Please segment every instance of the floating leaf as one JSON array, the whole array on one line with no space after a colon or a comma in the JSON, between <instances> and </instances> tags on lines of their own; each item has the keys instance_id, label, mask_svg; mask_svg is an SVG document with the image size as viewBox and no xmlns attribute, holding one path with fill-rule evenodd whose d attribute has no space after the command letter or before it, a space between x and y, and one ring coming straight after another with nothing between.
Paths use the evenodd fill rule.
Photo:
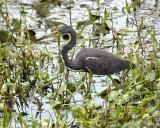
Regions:
<instances>
[{"instance_id":1,"label":"floating leaf","mask_svg":"<svg viewBox=\"0 0 160 128\"><path fill-rule=\"evenodd\" d=\"M49 4L45 2L43 2L43 3L38 5L34 7L36 10L38 15L42 17L45 17L50 13L49 8Z\"/></svg>"},{"instance_id":2,"label":"floating leaf","mask_svg":"<svg viewBox=\"0 0 160 128\"><path fill-rule=\"evenodd\" d=\"M81 26L86 24L87 25L91 24L93 23L89 20L84 20L86 21L81 21L77 22L76 29L79 29Z\"/></svg>"},{"instance_id":3,"label":"floating leaf","mask_svg":"<svg viewBox=\"0 0 160 128\"><path fill-rule=\"evenodd\" d=\"M46 19L45 22L48 27L49 28L54 27L58 27L60 25L68 25L62 22L54 21L53 21L49 19Z\"/></svg>"},{"instance_id":4,"label":"floating leaf","mask_svg":"<svg viewBox=\"0 0 160 128\"><path fill-rule=\"evenodd\" d=\"M0 30L0 42L2 42L2 43L8 40L9 34L9 32L5 30Z\"/></svg>"},{"instance_id":5,"label":"floating leaf","mask_svg":"<svg viewBox=\"0 0 160 128\"><path fill-rule=\"evenodd\" d=\"M36 36L35 38L36 32L33 30L28 30L28 31L23 34L25 34L25 38L28 38L32 40L36 40Z\"/></svg>"},{"instance_id":6,"label":"floating leaf","mask_svg":"<svg viewBox=\"0 0 160 128\"><path fill-rule=\"evenodd\" d=\"M21 25L20 21L17 19L13 19L11 23L11 27L12 25L14 27L14 31L20 29Z\"/></svg>"}]
</instances>

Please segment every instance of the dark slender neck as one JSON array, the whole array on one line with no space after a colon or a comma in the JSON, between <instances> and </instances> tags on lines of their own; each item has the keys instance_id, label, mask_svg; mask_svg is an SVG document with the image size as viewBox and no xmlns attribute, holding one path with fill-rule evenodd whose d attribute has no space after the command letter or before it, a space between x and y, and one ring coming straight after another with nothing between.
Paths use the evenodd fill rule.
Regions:
<instances>
[{"instance_id":1,"label":"dark slender neck","mask_svg":"<svg viewBox=\"0 0 160 128\"><path fill-rule=\"evenodd\" d=\"M69 60L68 55L68 51L72 49L76 43L76 35L75 37L76 33L74 31L69 33L68 32L69 38L69 40L68 40L66 45L64 45L62 51L61 50L62 54L61 52L62 56L62 57L66 66L71 69L75 70L79 70L83 67L79 65L81 64L79 64L73 61Z\"/></svg>"},{"instance_id":2,"label":"dark slender neck","mask_svg":"<svg viewBox=\"0 0 160 128\"><path fill-rule=\"evenodd\" d=\"M74 47L74 45L76 44L76 36L75 37L73 35L76 35L76 33L75 32L73 33L72 31L71 33L68 33L69 39L63 47L63 49L62 49L62 56L66 54L63 54L63 53L68 53L68 51ZM74 34L75 33L75 34Z\"/></svg>"}]
</instances>

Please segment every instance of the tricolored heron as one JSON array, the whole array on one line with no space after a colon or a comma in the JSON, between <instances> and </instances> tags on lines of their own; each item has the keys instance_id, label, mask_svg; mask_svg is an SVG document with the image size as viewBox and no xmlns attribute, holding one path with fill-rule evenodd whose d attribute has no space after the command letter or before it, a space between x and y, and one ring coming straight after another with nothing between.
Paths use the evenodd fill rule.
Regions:
<instances>
[{"instance_id":1,"label":"tricolored heron","mask_svg":"<svg viewBox=\"0 0 160 128\"><path fill-rule=\"evenodd\" d=\"M79 51L76 56L74 60L72 62L68 57L68 51L72 49L76 43L76 33L71 26L62 26L58 28L57 31L51 34L38 39L34 42L38 42L37 41L51 37L54 37L60 34L61 35L66 34L69 36L69 40L67 42L63 47L61 53L65 65L70 69L82 72L87 72L99 75L108 75L120 72L121 71L130 67L133 69L136 67L134 63L130 64L130 61L120 58L117 56L104 50L97 48L85 48Z\"/></svg>"},{"instance_id":2,"label":"tricolored heron","mask_svg":"<svg viewBox=\"0 0 160 128\"><path fill-rule=\"evenodd\" d=\"M74 70L83 72L87 72L99 75L108 75L120 72L121 71L130 67L133 69L136 67L134 63L130 64L130 61L120 58L117 56L104 50L96 48L85 48L79 51L76 56L74 60L72 62L68 57L68 51L72 49L76 43L76 33L71 26L62 26L57 29L57 31L49 35L43 37L36 40L37 41L51 37L54 37L59 34L61 35L66 34L69 36L69 40L67 42L63 47L61 52L64 63L69 69L73 69ZM108 95L110 88L110 84L107 89L105 107L106 122L107 122L108 116L107 103L108 99ZM87 95L89 91L90 93L90 83L91 81L89 79L89 86L87 89ZM114 84L117 85L117 83L110 77Z\"/></svg>"}]
</instances>

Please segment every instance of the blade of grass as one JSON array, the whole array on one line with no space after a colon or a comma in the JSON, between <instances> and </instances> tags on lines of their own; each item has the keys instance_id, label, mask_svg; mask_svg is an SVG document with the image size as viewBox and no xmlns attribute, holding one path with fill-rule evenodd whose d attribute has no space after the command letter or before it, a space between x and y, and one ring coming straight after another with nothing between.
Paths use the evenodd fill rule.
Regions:
<instances>
[{"instance_id":1,"label":"blade of grass","mask_svg":"<svg viewBox=\"0 0 160 128\"><path fill-rule=\"evenodd\" d=\"M86 22L85 23L82 28L80 32L78 34L76 40L80 40L79 39L82 33L85 28L87 23L88 23L88 21Z\"/></svg>"},{"instance_id":2,"label":"blade of grass","mask_svg":"<svg viewBox=\"0 0 160 128\"><path fill-rule=\"evenodd\" d=\"M129 8L127 0L125 1L126 3L126 8L125 6L127 13L130 13L130 8Z\"/></svg>"},{"instance_id":3,"label":"blade of grass","mask_svg":"<svg viewBox=\"0 0 160 128\"><path fill-rule=\"evenodd\" d=\"M6 109L6 107L4 107L3 110L3 126L4 128L8 126L7 125L9 124L9 114Z\"/></svg>"},{"instance_id":4,"label":"blade of grass","mask_svg":"<svg viewBox=\"0 0 160 128\"><path fill-rule=\"evenodd\" d=\"M117 105L116 114L116 128L118 123L120 113L122 108L120 104L118 107Z\"/></svg>"},{"instance_id":5,"label":"blade of grass","mask_svg":"<svg viewBox=\"0 0 160 128\"><path fill-rule=\"evenodd\" d=\"M138 36L140 39L140 35L143 27L143 20L142 18L141 23L138 30Z\"/></svg>"},{"instance_id":6,"label":"blade of grass","mask_svg":"<svg viewBox=\"0 0 160 128\"><path fill-rule=\"evenodd\" d=\"M133 6L133 13L135 11L137 3L137 0L135 0Z\"/></svg>"},{"instance_id":7,"label":"blade of grass","mask_svg":"<svg viewBox=\"0 0 160 128\"><path fill-rule=\"evenodd\" d=\"M158 43L157 39L156 41L155 32L153 28L153 33L151 35L153 43L153 50L155 58L157 53L156 52L156 43Z\"/></svg>"}]
</instances>

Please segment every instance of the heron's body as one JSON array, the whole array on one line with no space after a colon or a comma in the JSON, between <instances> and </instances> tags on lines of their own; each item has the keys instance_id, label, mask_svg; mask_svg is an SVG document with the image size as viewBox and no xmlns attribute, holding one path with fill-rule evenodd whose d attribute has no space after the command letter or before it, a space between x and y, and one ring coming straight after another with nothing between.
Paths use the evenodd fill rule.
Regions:
<instances>
[{"instance_id":1,"label":"heron's body","mask_svg":"<svg viewBox=\"0 0 160 128\"><path fill-rule=\"evenodd\" d=\"M69 39L67 43L63 46L61 53L65 64L69 69L71 69L84 72L90 72L94 74L101 75L107 75L120 72L121 71L125 69L129 68L130 64L131 63L127 60L122 59L115 55L104 50L96 48L85 48L79 51L76 56L75 59L76 60L71 61L68 57L68 51L72 49L76 43L76 34L74 30L71 27L67 26L62 26L57 29L57 34L67 34L69 35ZM52 35L45 36L37 40L36 41L50 37L54 36L56 34L50 34ZM134 63L132 63L132 69L134 69L136 67Z\"/></svg>"},{"instance_id":2,"label":"heron's body","mask_svg":"<svg viewBox=\"0 0 160 128\"><path fill-rule=\"evenodd\" d=\"M118 57L113 54L101 49L95 48L85 48L78 52L75 59L75 62L77 62L82 65L80 66L84 68L83 69L82 71L89 72L99 75L107 75L120 72L121 71L128 68L130 66L130 62L127 60L122 59ZM135 68L133 63L132 67Z\"/></svg>"}]
</instances>

